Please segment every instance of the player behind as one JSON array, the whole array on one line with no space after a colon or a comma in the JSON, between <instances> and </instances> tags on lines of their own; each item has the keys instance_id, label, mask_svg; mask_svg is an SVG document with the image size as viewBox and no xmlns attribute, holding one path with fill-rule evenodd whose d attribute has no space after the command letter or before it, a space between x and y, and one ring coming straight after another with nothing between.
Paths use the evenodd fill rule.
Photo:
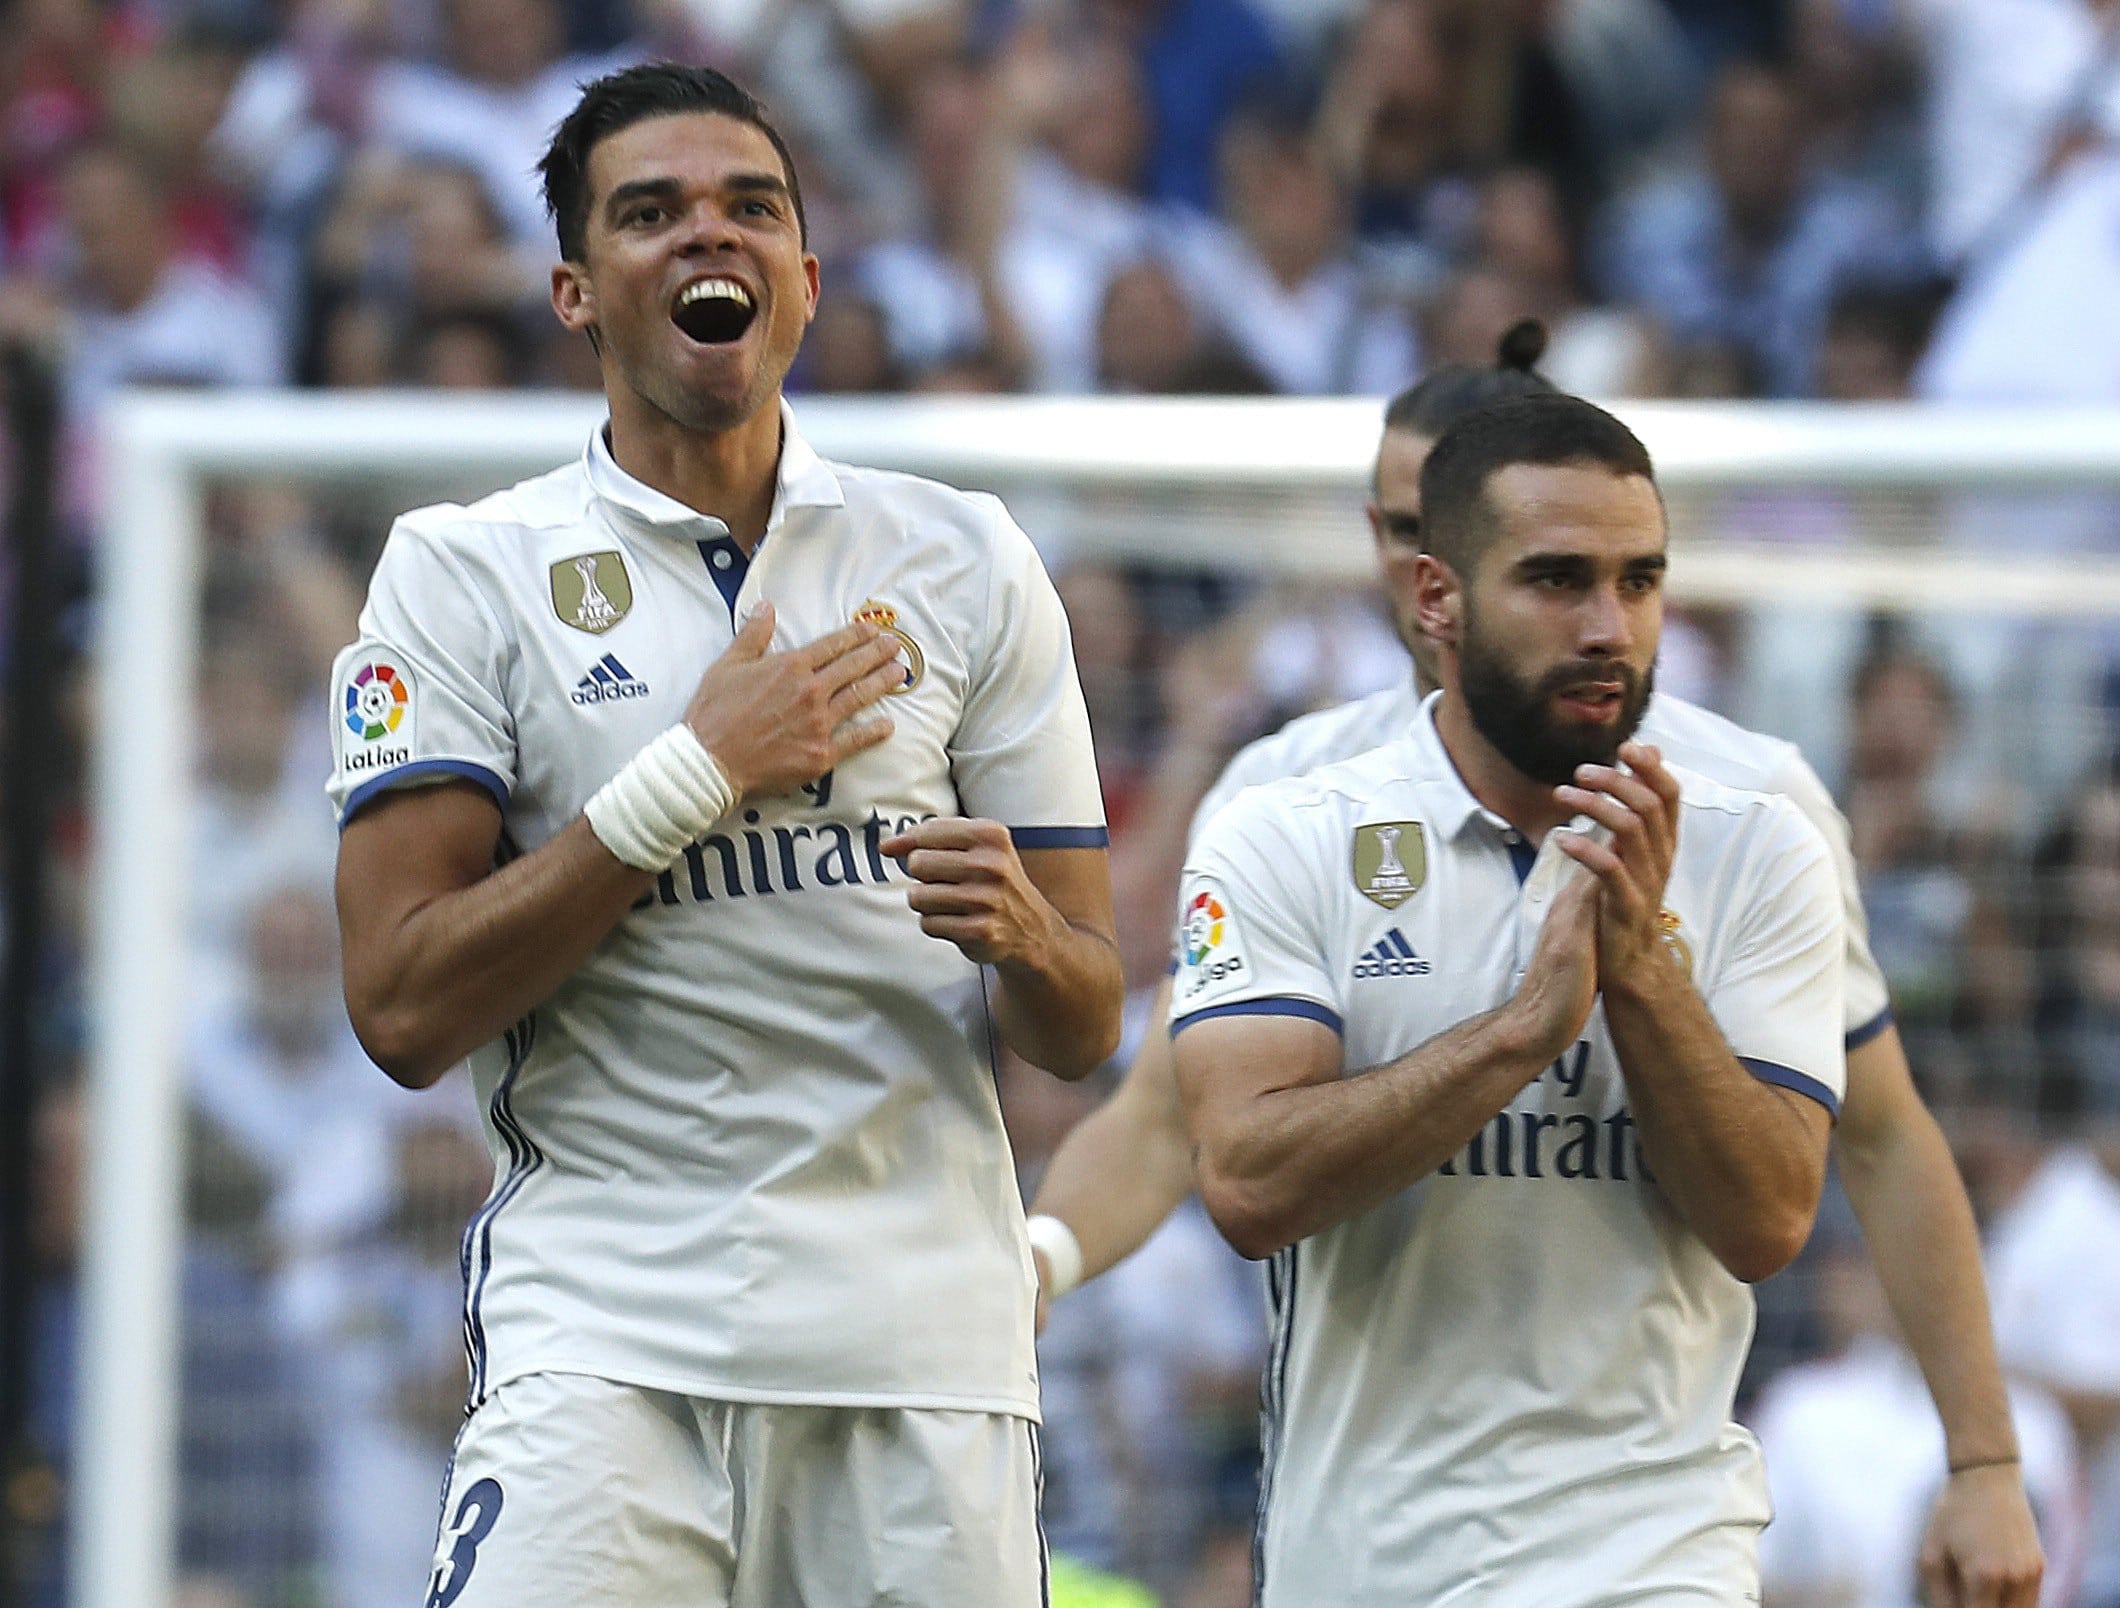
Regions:
<instances>
[{"instance_id":1,"label":"player behind","mask_svg":"<svg viewBox=\"0 0 2120 1608\"><path fill-rule=\"evenodd\" d=\"M1728 1417L1751 1330L1750 1282L1783 1267L1808 1236L1842 1084L1842 905L1825 842L1791 802L1671 769L1633 736L1650 695L1661 622L1667 527L1646 451L1621 423L1586 402L1554 394L1479 409L1443 432L1421 473L1426 545L1413 574L1418 624L1437 640L1442 686L1399 741L1307 776L1250 788L1201 830L1182 882L1181 962L1172 984L1172 1045L1204 1201L1233 1245L1274 1261L1259 1546L1264 1604L1738 1600L1757 1592L1756 1536L1769 1514L1755 1445Z\"/></svg>"},{"instance_id":2,"label":"player behind","mask_svg":"<svg viewBox=\"0 0 2120 1608\"><path fill-rule=\"evenodd\" d=\"M1031 1263L989 1061L989 1023L1028 1060L1074 1078L1111 1053L1120 997L1098 782L1062 610L1030 544L995 499L819 459L779 396L819 292L794 164L757 101L713 70L649 64L588 85L542 164L563 258L551 275L554 312L597 349L610 416L576 463L476 503L407 513L386 545L333 705L347 1003L368 1050L398 1081L419 1087L468 1058L499 1175L463 1241L471 1405L448 1481L428 1608L955 1603L1028 1607L1041 1601Z\"/></svg>"},{"instance_id":3,"label":"player behind","mask_svg":"<svg viewBox=\"0 0 2120 1608\"><path fill-rule=\"evenodd\" d=\"M1935 1501L1921 1556L1922 1577L1937 1608L2028 1608L2037 1600L2042 1562L1995 1355L1974 1217L1943 1135L1917 1093L1867 939L1846 823L1794 745L1746 730L1667 692L1651 698L1639 735L1672 761L1736 787L1785 793L1826 833L1840 878L1847 916L1847 1092L1834 1136L1842 1183L1860 1219L1896 1318L1919 1360L1946 1433L1951 1472ZM1419 473L1434 439L1457 417L1492 402L1553 391L1532 367L1544 345L1543 329L1527 319L1505 336L1496 368L1442 368L1391 401L1377 455L1368 512L1386 595L1415 665L1408 683L1363 700L1300 718L1239 752L1194 813L1194 832L1245 787L1351 757L1403 735L1436 680L1434 649L1412 617L1411 570L1421 550ZM1192 1162L1170 1057L1165 990L1123 1084L1067 1137L1041 1179L1031 1219L1043 1290L1051 1296L1056 1260L1068 1286L1104 1271L1138 1247L1193 1188Z\"/></svg>"}]
</instances>

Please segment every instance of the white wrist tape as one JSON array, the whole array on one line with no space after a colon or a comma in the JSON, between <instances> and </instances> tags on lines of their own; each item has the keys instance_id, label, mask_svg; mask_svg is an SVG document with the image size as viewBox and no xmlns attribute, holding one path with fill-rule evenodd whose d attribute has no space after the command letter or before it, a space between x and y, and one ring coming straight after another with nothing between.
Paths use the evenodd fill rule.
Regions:
<instances>
[{"instance_id":1,"label":"white wrist tape","mask_svg":"<svg viewBox=\"0 0 2120 1608\"><path fill-rule=\"evenodd\" d=\"M653 739L589 800L584 812L595 835L621 862L643 871L662 872L735 805L738 795L715 760L688 725L678 723Z\"/></svg>"},{"instance_id":2,"label":"white wrist tape","mask_svg":"<svg viewBox=\"0 0 2120 1608\"><path fill-rule=\"evenodd\" d=\"M1054 1216L1040 1214L1028 1217L1026 1226L1030 1244L1045 1255L1049 1271L1048 1300L1056 1300L1080 1284L1084 1258L1077 1237L1065 1222Z\"/></svg>"}]
</instances>

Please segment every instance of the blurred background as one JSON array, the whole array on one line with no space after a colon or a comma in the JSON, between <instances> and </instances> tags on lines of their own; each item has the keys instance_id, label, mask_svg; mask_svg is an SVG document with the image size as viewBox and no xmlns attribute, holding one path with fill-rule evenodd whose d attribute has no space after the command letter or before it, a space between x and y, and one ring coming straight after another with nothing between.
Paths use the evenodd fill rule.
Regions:
<instances>
[{"instance_id":1,"label":"blurred background","mask_svg":"<svg viewBox=\"0 0 2120 1608\"><path fill-rule=\"evenodd\" d=\"M1512 320L1543 318L1555 383L1603 400L2120 405L2120 4L2112 0L44 0L40 0L0 6L0 344L56 371L60 417L48 550L11 543L0 576L11 671L48 638L51 675L9 706L9 752L46 761L36 800L0 772L0 801L37 832L0 895L24 1012L10 1041L35 1075L7 1144L19 1255L0 1300L27 1439L1 1490L11 1536L0 1599L66 1604L86 1118L84 964L98 535L127 513L108 504L98 412L123 387L594 391L595 363L545 306L552 240L531 169L581 80L648 55L714 63L761 93L796 152L826 291L790 393L1385 396L1440 362L1487 364ZM339 1001L324 682L393 513L432 494L404 479L246 476L211 486L200 673L140 718L185 721L196 756L187 996L177 1565L184 1608L405 1608L422 1600L443 1468L463 1404L458 1237L493 1178L466 1083L408 1096L364 1060ZM2046 1602L2114 1608L2120 1595L2120 618L1821 594L1694 605L1670 621L1661 684L1801 744L1851 819L1875 941L1920 1085L1951 1136L1984 1227L2033 1493L2054 1559ZM1407 664L1368 588L1087 539L1173 517L1154 497L1026 484L1005 487L1062 590L1099 746L1130 982L1143 1004L1162 974L1186 820L1230 752L1294 714L1392 684ZM1247 1604L1262 1319L1255 1275L1189 1206L1133 1261L1060 1304L1045 1340L1048 1525L1056 1547L1180 1608ZM1811 1250L1768 1286L1741 1409L1766 1439L1783 1523L1767 1549L1774 1604L1912 1604L1914 1541L1941 1474L1941 1444L1841 1205L1830 1199ZM1674 500L1674 532L1788 551L2067 566L2120 556L2120 473L1984 491L1736 483ZM1001 1079L1024 1186L1110 1080L1074 1087L1007 1065ZM1326 500L1196 492L1183 517L1301 542L1323 522L1360 530L1356 485ZM18 511L36 477L15 440L0 469Z\"/></svg>"}]
</instances>

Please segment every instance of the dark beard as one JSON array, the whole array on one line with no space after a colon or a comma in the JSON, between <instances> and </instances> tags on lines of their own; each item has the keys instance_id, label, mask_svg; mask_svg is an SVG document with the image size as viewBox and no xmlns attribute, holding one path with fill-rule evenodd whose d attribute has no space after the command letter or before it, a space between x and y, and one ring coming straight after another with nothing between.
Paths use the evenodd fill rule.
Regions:
<instances>
[{"instance_id":1,"label":"dark beard","mask_svg":"<svg viewBox=\"0 0 2120 1608\"><path fill-rule=\"evenodd\" d=\"M1632 667L1607 660L1575 660L1556 667L1531 685L1523 681L1497 656L1487 653L1478 633L1468 619L1459 651L1460 690L1473 725L1512 766L1533 780L1553 787L1570 783L1581 764L1613 765L1619 747L1636 732L1654 687L1654 668L1638 677ZM1618 680L1622 686L1620 717L1611 727L1563 729L1550 714L1550 698L1562 689L1589 680Z\"/></svg>"}]
</instances>

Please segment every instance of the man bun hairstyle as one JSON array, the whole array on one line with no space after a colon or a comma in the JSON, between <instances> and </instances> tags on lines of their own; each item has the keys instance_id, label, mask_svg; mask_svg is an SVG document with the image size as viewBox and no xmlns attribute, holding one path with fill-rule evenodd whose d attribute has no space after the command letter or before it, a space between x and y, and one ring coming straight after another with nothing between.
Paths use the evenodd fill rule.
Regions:
<instances>
[{"instance_id":1,"label":"man bun hairstyle","mask_svg":"<svg viewBox=\"0 0 2120 1608\"><path fill-rule=\"evenodd\" d=\"M1501 469L1521 465L1544 467L1578 466L1603 468L1615 476L1639 476L1654 483L1653 461L1639 438L1613 414L1580 398L1549 389L1546 393L1518 396L1469 412L1442 432L1423 466L1420 481L1424 536L1427 549L1467 579L1496 529L1496 513L1486 494L1489 482Z\"/></svg>"},{"instance_id":2,"label":"man bun hairstyle","mask_svg":"<svg viewBox=\"0 0 2120 1608\"><path fill-rule=\"evenodd\" d=\"M766 135L780 159L803 243L807 244L807 223L793 155L758 98L715 68L660 61L624 68L585 85L580 100L558 127L540 164L546 206L554 220L562 259L572 262L584 261L589 201L587 167L592 151L602 140L642 121L661 116L707 113L725 116L757 128Z\"/></svg>"},{"instance_id":3,"label":"man bun hairstyle","mask_svg":"<svg viewBox=\"0 0 2120 1608\"><path fill-rule=\"evenodd\" d=\"M1548 346L1548 333L1541 320L1526 317L1511 325L1499 339L1496 364L1490 368L1458 363L1439 367L1393 398L1385 411L1384 428L1436 439L1459 418L1476 409L1516 397L1557 394L1554 384L1534 368Z\"/></svg>"}]
</instances>

